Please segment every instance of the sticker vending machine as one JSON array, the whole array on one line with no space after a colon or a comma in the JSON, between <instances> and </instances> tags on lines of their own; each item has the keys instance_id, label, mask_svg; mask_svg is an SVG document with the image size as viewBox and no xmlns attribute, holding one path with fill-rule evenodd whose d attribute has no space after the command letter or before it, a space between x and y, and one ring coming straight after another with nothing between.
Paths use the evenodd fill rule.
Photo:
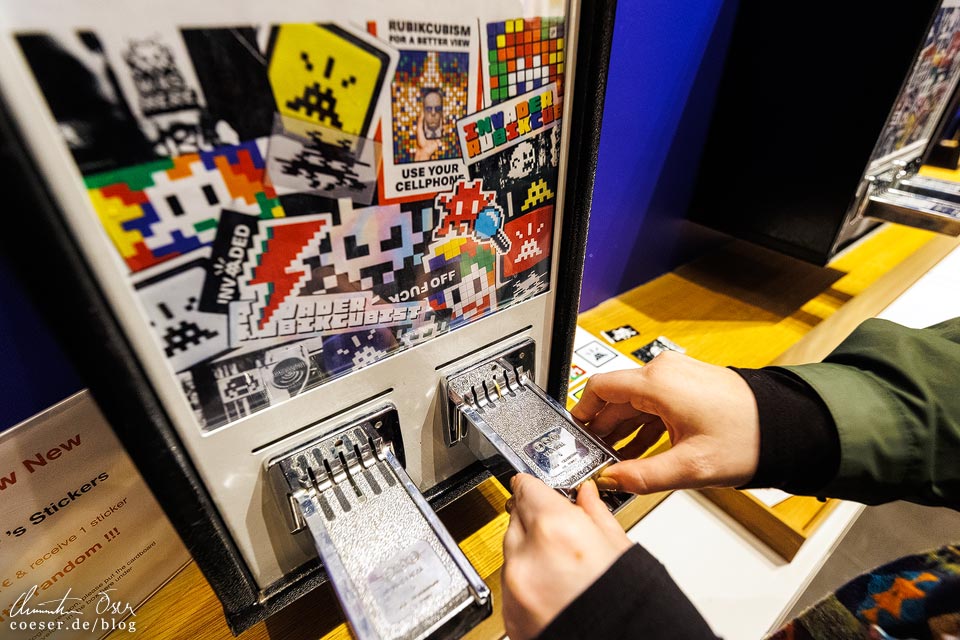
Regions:
<instances>
[{"instance_id":1,"label":"sticker vending machine","mask_svg":"<svg viewBox=\"0 0 960 640\"><path fill-rule=\"evenodd\" d=\"M0 86L3 165L10 197L3 248L223 604L229 626L237 634L329 579L355 636L362 638L457 637L491 613L491 593L434 512L493 473L530 472L567 495L616 458L614 453L579 427L555 399L564 397L575 324L614 10L613 2L421 1L162 3L79 0L66 5L40 0L28 4L5 2L0 11Z\"/></svg>"}]
</instances>

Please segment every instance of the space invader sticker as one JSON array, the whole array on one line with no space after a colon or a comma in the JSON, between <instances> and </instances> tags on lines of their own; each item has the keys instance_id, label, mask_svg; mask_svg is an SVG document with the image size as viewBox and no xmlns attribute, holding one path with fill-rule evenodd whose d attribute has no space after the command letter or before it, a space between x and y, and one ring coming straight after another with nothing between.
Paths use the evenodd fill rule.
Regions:
<instances>
[{"instance_id":1,"label":"space invader sticker","mask_svg":"<svg viewBox=\"0 0 960 640\"><path fill-rule=\"evenodd\" d=\"M358 208L348 199L340 199L338 203L340 224L329 227L329 237L312 255L304 254L305 264L310 274L303 293L316 294L364 291L388 291L391 284L404 277L421 260L426 248L425 232L431 212L402 210L397 204Z\"/></svg>"},{"instance_id":2,"label":"space invader sticker","mask_svg":"<svg viewBox=\"0 0 960 640\"><path fill-rule=\"evenodd\" d=\"M602 337L611 343L616 343L630 339L639 335L639 333L636 329L629 325L624 325L619 327L601 332Z\"/></svg>"},{"instance_id":3,"label":"space invader sticker","mask_svg":"<svg viewBox=\"0 0 960 640\"><path fill-rule=\"evenodd\" d=\"M506 223L504 231L511 244L511 249L504 257L502 264L504 278L511 277L549 258L552 250L552 239L554 207L550 205L538 209Z\"/></svg>"},{"instance_id":4,"label":"space invader sticker","mask_svg":"<svg viewBox=\"0 0 960 640\"><path fill-rule=\"evenodd\" d=\"M160 340L160 345L165 357L175 371L181 371L210 358L228 349L227 317L222 314L200 311L200 298L207 272L205 258L190 262L158 278L148 280L138 285L138 292L147 314L150 325Z\"/></svg>"},{"instance_id":5,"label":"space invader sticker","mask_svg":"<svg viewBox=\"0 0 960 640\"><path fill-rule=\"evenodd\" d=\"M354 29L338 25L301 23L280 25L272 32L268 55L268 75L278 110L281 115L297 118L351 134L369 137L383 90L395 67L397 53L380 41Z\"/></svg>"},{"instance_id":6,"label":"space invader sticker","mask_svg":"<svg viewBox=\"0 0 960 640\"><path fill-rule=\"evenodd\" d=\"M435 201L435 208L441 212L439 222L434 232L434 237L453 236L470 237L481 243L491 243L499 254L509 254L512 248L512 243L504 230L504 212L497 203L495 193L484 190L482 180L457 182L453 191L438 194Z\"/></svg>"},{"instance_id":7,"label":"space invader sticker","mask_svg":"<svg viewBox=\"0 0 960 640\"><path fill-rule=\"evenodd\" d=\"M302 192L313 193L331 199L346 197L358 203L369 204L373 199L377 184L377 158L380 144L374 141L303 121L277 116L270 140L267 162L268 173L279 194Z\"/></svg>"},{"instance_id":8,"label":"space invader sticker","mask_svg":"<svg viewBox=\"0 0 960 640\"><path fill-rule=\"evenodd\" d=\"M659 336L658 338L631 353L632 356L645 363L649 362L657 356L665 351L674 351L680 353L685 353L686 349L663 336Z\"/></svg>"},{"instance_id":9,"label":"space invader sticker","mask_svg":"<svg viewBox=\"0 0 960 640\"><path fill-rule=\"evenodd\" d=\"M223 207L256 214L264 218L283 215L275 191L265 176L263 155L266 139L257 139L194 154L188 154L88 176L84 180L92 204L102 225L131 272L137 272L209 245L215 239L218 220Z\"/></svg>"},{"instance_id":10,"label":"space invader sticker","mask_svg":"<svg viewBox=\"0 0 960 640\"><path fill-rule=\"evenodd\" d=\"M588 366L598 368L611 361L616 357L616 353L604 346L599 341L590 341L575 351L575 352Z\"/></svg>"},{"instance_id":11,"label":"space invader sticker","mask_svg":"<svg viewBox=\"0 0 960 640\"><path fill-rule=\"evenodd\" d=\"M482 37L482 65L485 88L484 101L485 105L495 104L552 82L556 82L562 91L565 63L565 26L563 17L530 17L505 20L487 23Z\"/></svg>"}]
</instances>

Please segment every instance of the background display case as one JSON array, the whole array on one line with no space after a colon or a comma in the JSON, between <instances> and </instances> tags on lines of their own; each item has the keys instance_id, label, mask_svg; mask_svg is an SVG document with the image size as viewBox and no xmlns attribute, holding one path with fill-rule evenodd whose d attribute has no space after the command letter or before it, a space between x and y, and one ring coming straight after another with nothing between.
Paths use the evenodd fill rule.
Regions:
<instances>
[{"instance_id":1,"label":"background display case","mask_svg":"<svg viewBox=\"0 0 960 640\"><path fill-rule=\"evenodd\" d=\"M614 3L390 3L368 1L333 8L309 3L166 3L162 7L113 2L7 4L0 13L3 162L14 215L2 246L220 599L232 629L237 633L330 578L355 634L361 637L458 635L490 613L489 592L432 511L498 470L524 470L565 491L611 462L614 454L573 424L553 398L564 396L574 333ZM521 438L502 425L506 415L539 417Z\"/></svg>"},{"instance_id":2,"label":"background display case","mask_svg":"<svg viewBox=\"0 0 960 640\"><path fill-rule=\"evenodd\" d=\"M876 218L924 226L922 217L893 216L894 206L867 206L870 196L885 197L877 190L910 163L915 172L956 85L958 70L958 4L948 0L942 2L841 4L817 2L790 8L788 20L768 3L749 1L740 3L708 137L702 157L689 216L693 221L815 263L824 264L837 252L876 225Z\"/></svg>"}]
</instances>

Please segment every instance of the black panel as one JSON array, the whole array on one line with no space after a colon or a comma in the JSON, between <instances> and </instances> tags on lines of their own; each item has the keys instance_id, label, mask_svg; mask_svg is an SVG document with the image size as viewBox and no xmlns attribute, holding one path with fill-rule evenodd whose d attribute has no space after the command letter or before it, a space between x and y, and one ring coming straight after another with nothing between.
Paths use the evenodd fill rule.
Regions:
<instances>
[{"instance_id":1,"label":"black panel","mask_svg":"<svg viewBox=\"0 0 960 640\"><path fill-rule=\"evenodd\" d=\"M603 107L613 35L613 28L616 11L616 0L600 0L580 4L576 70L572 96L572 118L565 124L570 131L561 242L557 265L556 299L547 392L563 404L566 393L578 312L588 229L601 133Z\"/></svg>"},{"instance_id":2,"label":"black panel","mask_svg":"<svg viewBox=\"0 0 960 640\"><path fill-rule=\"evenodd\" d=\"M879 1L854 3L817 1L784 5L761 0L741 1L689 217L700 223L816 263L825 263L837 248L835 241L863 171L926 32L937 2L926 0L914 2Z\"/></svg>"}]
</instances>

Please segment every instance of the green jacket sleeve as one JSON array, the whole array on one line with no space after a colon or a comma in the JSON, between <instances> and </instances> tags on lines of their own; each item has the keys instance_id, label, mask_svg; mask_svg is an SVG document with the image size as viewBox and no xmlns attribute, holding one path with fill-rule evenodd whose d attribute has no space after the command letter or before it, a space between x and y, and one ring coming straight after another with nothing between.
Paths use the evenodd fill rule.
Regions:
<instances>
[{"instance_id":1,"label":"green jacket sleeve","mask_svg":"<svg viewBox=\"0 0 960 640\"><path fill-rule=\"evenodd\" d=\"M910 329L885 320L873 319L864 323L820 364L781 367L807 383L819 394L835 421L840 441L840 466L836 477L816 494L874 504L901 499L924 504L960 508L960 317L925 329Z\"/></svg>"}]
</instances>

